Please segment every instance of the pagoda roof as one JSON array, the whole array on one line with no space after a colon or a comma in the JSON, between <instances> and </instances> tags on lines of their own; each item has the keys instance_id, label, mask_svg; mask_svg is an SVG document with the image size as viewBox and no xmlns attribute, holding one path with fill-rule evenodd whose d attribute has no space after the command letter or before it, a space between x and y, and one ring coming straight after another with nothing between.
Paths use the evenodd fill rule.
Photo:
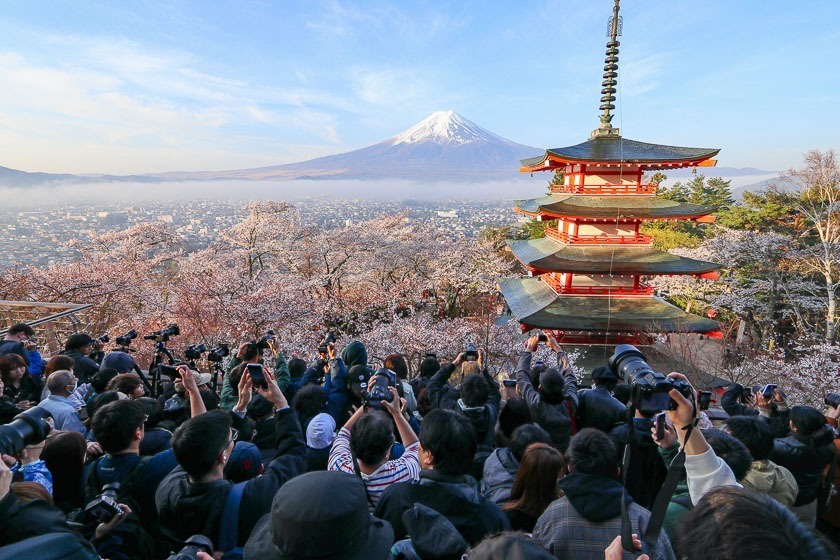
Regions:
<instances>
[{"instance_id":1,"label":"pagoda roof","mask_svg":"<svg viewBox=\"0 0 840 560\"><path fill-rule=\"evenodd\" d=\"M542 271L555 272L608 274L635 274L658 275L683 274L704 274L722 268L720 264L683 257L644 246L635 247L610 245L588 246L565 245L549 238L518 241L508 241L508 245L518 260L528 267Z\"/></svg>"},{"instance_id":2,"label":"pagoda roof","mask_svg":"<svg viewBox=\"0 0 840 560\"><path fill-rule=\"evenodd\" d=\"M698 148L674 146L647 143L623 138L619 136L597 136L589 140L572 146L548 149L540 156L521 160L522 172L535 171L551 167L550 162L565 163L629 163L638 164L647 169L656 169L699 165L704 161L706 166L715 164L706 161L714 157L721 150L717 148Z\"/></svg>"},{"instance_id":3,"label":"pagoda roof","mask_svg":"<svg viewBox=\"0 0 840 560\"><path fill-rule=\"evenodd\" d=\"M688 313L656 297L611 297L559 296L539 278L510 278L499 280L500 288L513 315L522 323L534 328L573 331L615 332L619 331L668 332L708 332L718 330L719 326L717 322Z\"/></svg>"},{"instance_id":4,"label":"pagoda roof","mask_svg":"<svg viewBox=\"0 0 840 560\"><path fill-rule=\"evenodd\" d=\"M549 195L541 198L515 201L515 209L526 214L566 217L617 219L623 218L638 219L690 219L704 216L716 211L715 206L680 203L672 200L650 196L639 196Z\"/></svg>"}]
</instances>

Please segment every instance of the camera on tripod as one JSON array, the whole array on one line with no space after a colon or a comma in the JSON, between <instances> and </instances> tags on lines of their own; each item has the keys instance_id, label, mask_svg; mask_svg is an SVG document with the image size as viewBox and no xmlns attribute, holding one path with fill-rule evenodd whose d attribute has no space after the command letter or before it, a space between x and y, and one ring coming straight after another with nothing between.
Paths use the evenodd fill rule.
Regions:
<instances>
[{"instance_id":1,"label":"camera on tripod","mask_svg":"<svg viewBox=\"0 0 840 560\"><path fill-rule=\"evenodd\" d=\"M138 334L135 329L132 329L127 332L117 337L116 337L115 341L118 346L125 347L129 346L133 340L137 338Z\"/></svg>"},{"instance_id":2,"label":"camera on tripod","mask_svg":"<svg viewBox=\"0 0 840 560\"><path fill-rule=\"evenodd\" d=\"M647 363L644 356L635 346L627 344L617 345L614 353L609 359L608 364L612 372L632 387L631 399L634 406L639 410L645 412L658 412L664 410L676 410L678 404L670 398L669 393L674 388L688 399L692 399L692 389L689 384L679 379L673 379L654 371Z\"/></svg>"},{"instance_id":3,"label":"camera on tripod","mask_svg":"<svg viewBox=\"0 0 840 560\"><path fill-rule=\"evenodd\" d=\"M217 347L210 350L207 356L207 361L217 363L222 362L222 360L230 354L230 349L228 343L220 343Z\"/></svg>"},{"instance_id":4,"label":"camera on tripod","mask_svg":"<svg viewBox=\"0 0 840 560\"><path fill-rule=\"evenodd\" d=\"M103 343L107 343L111 340L110 339L109 335L106 333L95 339L93 340Z\"/></svg>"},{"instance_id":5,"label":"camera on tripod","mask_svg":"<svg viewBox=\"0 0 840 560\"><path fill-rule=\"evenodd\" d=\"M172 323L165 328L154 332L149 335L142 337L146 340L153 340L156 342L167 342L172 336L176 336L180 334L180 330L177 324Z\"/></svg>"},{"instance_id":6,"label":"camera on tripod","mask_svg":"<svg viewBox=\"0 0 840 560\"><path fill-rule=\"evenodd\" d=\"M187 347L184 353L186 360L196 360L201 359L202 354L207 351L205 344L192 344Z\"/></svg>"},{"instance_id":7,"label":"camera on tripod","mask_svg":"<svg viewBox=\"0 0 840 560\"><path fill-rule=\"evenodd\" d=\"M365 406L376 408L381 408L383 401L389 402L393 402L393 395L390 390L390 387L395 387L396 381L396 374L390 370L383 368L379 368L368 381L362 394L363 398L363 402Z\"/></svg>"}]
</instances>

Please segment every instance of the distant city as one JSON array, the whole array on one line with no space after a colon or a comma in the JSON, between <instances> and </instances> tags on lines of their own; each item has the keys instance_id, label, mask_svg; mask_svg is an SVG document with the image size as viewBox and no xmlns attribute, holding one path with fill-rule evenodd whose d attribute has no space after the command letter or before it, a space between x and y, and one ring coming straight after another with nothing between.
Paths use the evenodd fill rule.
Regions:
<instances>
[{"instance_id":1,"label":"distant city","mask_svg":"<svg viewBox=\"0 0 840 560\"><path fill-rule=\"evenodd\" d=\"M29 265L42 266L72 262L78 255L75 249L66 246L71 239L86 240L92 231L101 232L118 230L140 223L156 221L167 223L186 241L188 251L199 250L216 240L218 233L245 219L247 202L240 200L202 200L143 202L113 202L52 205L37 205L25 208L5 208L0 211L0 268ZM417 201L338 200L330 199L294 201L305 223L329 229L369 220L380 216L406 213L408 220L416 220L455 238L474 238L487 226L511 225L521 220L521 216L512 211L513 201L492 200L476 201L453 200Z\"/></svg>"}]
</instances>

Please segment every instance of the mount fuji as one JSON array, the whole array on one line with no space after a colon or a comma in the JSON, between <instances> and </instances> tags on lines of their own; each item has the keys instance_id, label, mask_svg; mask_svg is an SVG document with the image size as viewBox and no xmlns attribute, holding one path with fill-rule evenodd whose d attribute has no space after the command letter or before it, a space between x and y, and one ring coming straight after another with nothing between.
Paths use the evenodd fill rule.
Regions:
<instances>
[{"instance_id":1,"label":"mount fuji","mask_svg":"<svg viewBox=\"0 0 840 560\"><path fill-rule=\"evenodd\" d=\"M481 127L453 111L438 111L408 129L374 145L348 152L285 165L216 172L175 172L152 175L161 180L243 179L260 180L325 179L396 179L469 181L518 177L519 160L541 154L544 150L512 142Z\"/></svg>"}]
</instances>

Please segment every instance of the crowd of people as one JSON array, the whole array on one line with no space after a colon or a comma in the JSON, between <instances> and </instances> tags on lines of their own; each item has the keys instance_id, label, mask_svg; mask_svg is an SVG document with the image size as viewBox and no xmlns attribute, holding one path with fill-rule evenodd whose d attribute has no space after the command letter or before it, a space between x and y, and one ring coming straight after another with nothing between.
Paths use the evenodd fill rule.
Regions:
<instances>
[{"instance_id":1,"label":"crowd of people","mask_svg":"<svg viewBox=\"0 0 840 560\"><path fill-rule=\"evenodd\" d=\"M0 558L88 558L405 559L516 558L625 559L836 558L840 519L840 435L837 431L840 398L826 398L826 410L787 402L783 386L752 388L733 383L719 398L723 410L709 417L684 375L660 376L658 389L610 364L592 370L592 387L582 388L559 344L549 335L529 337L513 375L488 372L485 353L471 344L450 363L429 353L412 376L406 358L396 353L373 365L359 340L337 349L334 339L323 342L310 361L286 355L266 340L243 342L217 375L199 372L194 363L174 361L171 376L147 375L125 351L105 351L103 341L82 333L69 336L63 352L45 360L37 350L34 328L17 323L0 343ZM549 363L534 359L542 340L554 353Z\"/></svg>"}]
</instances>

